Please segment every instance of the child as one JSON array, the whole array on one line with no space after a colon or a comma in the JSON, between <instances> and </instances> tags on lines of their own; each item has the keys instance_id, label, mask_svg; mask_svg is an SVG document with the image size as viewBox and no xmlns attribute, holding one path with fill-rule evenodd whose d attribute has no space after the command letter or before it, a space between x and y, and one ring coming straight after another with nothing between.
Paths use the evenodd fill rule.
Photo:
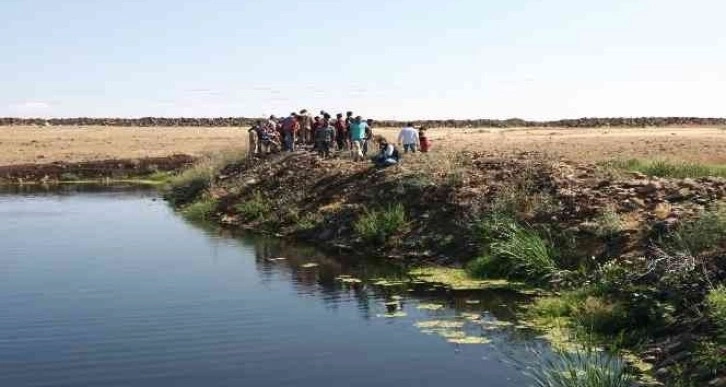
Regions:
<instances>
[{"instance_id":1,"label":"child","mask_svg":"<svg viewBox=\"0 0 726 387\"><path fill-rule=\"evenodd\" d=\"M426 134L427 127L421 127L419 131L419 137L420 151L424 153L425 153L429 151L431 146L431 143Z\"/></svg>"}]
</instances>

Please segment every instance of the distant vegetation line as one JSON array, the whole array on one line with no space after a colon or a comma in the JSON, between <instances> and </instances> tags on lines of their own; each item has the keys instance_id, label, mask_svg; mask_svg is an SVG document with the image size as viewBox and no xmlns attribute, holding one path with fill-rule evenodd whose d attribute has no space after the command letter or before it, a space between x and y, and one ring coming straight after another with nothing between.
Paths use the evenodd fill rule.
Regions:
<instances>
[{"instance_id":1,"label":"distant vegetation line","mask_svg":"<svg viewBox=\"0 0 726 387\"><path fill-rule=\"evenodd\" d=\"M618 118L590 118L568 119L548 121L531 121L519 119L495 120L490 119L444 120L413 120L414 124L419 126L460 128L471 127L487 127L496 128L519 127L650 127L677 126L726 126L726 118L670 117L639 117L629 118L622 117ZM6 117L0 119L0 126L90 126L151 127L155 126L168 127L210 127L251 126L258 118L236 117L198 118L169 118L153 117L131 118L90 118L86 117L72 118L54 118L50 119L34 118L18 118ZM405 121L387 120L377 120L378 126L402 126Z\"/></svg>"}]
</instances>

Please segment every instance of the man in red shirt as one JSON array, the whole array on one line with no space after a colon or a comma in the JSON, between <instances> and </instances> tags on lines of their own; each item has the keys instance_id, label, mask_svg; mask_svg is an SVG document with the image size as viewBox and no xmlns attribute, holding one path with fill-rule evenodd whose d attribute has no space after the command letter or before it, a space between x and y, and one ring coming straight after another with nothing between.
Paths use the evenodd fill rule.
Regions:
<instances>
[{"instance_id":1,"label":"man in red shirt","mask_svg":"<svg viewBox=\"0 0 726 387\"><path fill-rule=\"evenodd\" d=\"M345 150L346 148L348 136L347 122L343 118L342 113L339 113L335 116L337 117L334 126L336 133L336 138L338 150Z\"/></svg>"}]
</instances>

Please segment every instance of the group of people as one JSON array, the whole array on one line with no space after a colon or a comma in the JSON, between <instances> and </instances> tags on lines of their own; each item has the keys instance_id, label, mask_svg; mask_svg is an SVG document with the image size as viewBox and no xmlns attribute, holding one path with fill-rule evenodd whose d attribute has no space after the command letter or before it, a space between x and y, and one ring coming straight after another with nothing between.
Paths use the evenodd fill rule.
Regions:
<instances>
[{"instance_id":1,"label":"group of people","mask_svg":"<svg viewBox=\"0 0 726 387\"><path fill-rule=\"evenodd\" d=\"M374 143L378 145L378 154L371 159L379 166L386 166L398 163L400 159L400 153L395 144L388 141L384 136L373 134L374 120L363 120L361 116L353 116L353 112L348 111L344 117L342 113L338 113L335 118L323 110L318 116L313 117L304 109L298 113L294 112L280 120L273 115L266 120L259 120L249 130L250 154L266 154L282 151L292 152L302 146L310 146L322 157L329 158L335 149L339 152L349 151L354 162L366 159ZM426 136L426 128L416 128L409 122L399 133L398 142L403 148L404 153L428 152L432 143Z\"/></svg>"}]
</instances>

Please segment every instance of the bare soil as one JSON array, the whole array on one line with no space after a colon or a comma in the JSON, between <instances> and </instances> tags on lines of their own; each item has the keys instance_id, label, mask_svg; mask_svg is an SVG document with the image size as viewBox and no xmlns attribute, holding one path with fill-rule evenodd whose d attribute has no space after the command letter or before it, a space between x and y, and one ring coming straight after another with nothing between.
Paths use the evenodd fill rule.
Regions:
<instances>
[{"instance_id":1,"label":"bare soil","mask_svg":"<svg viewBox=\"0 0 726 387\"><path fill-rule=\"evenodd\" d=\"M463 129L430 129L428 135L433 142L433 150L474 150L503 156L524 151L536 151L575 161L595 161L617 158L659 158L710 163L726 163L726 128L669 128L599 128L555 129L551 128ZM189 127L104 127L82 126L46 127L22 126L0 127L0 165L36 163L71 162L168 156L174 154L199 155L245 149L247 145L247 131L245 127L217 127L213 128ZM392 140L396 138L398 128L379 128L374 131Z\"/></svg>"}]
</instances>

